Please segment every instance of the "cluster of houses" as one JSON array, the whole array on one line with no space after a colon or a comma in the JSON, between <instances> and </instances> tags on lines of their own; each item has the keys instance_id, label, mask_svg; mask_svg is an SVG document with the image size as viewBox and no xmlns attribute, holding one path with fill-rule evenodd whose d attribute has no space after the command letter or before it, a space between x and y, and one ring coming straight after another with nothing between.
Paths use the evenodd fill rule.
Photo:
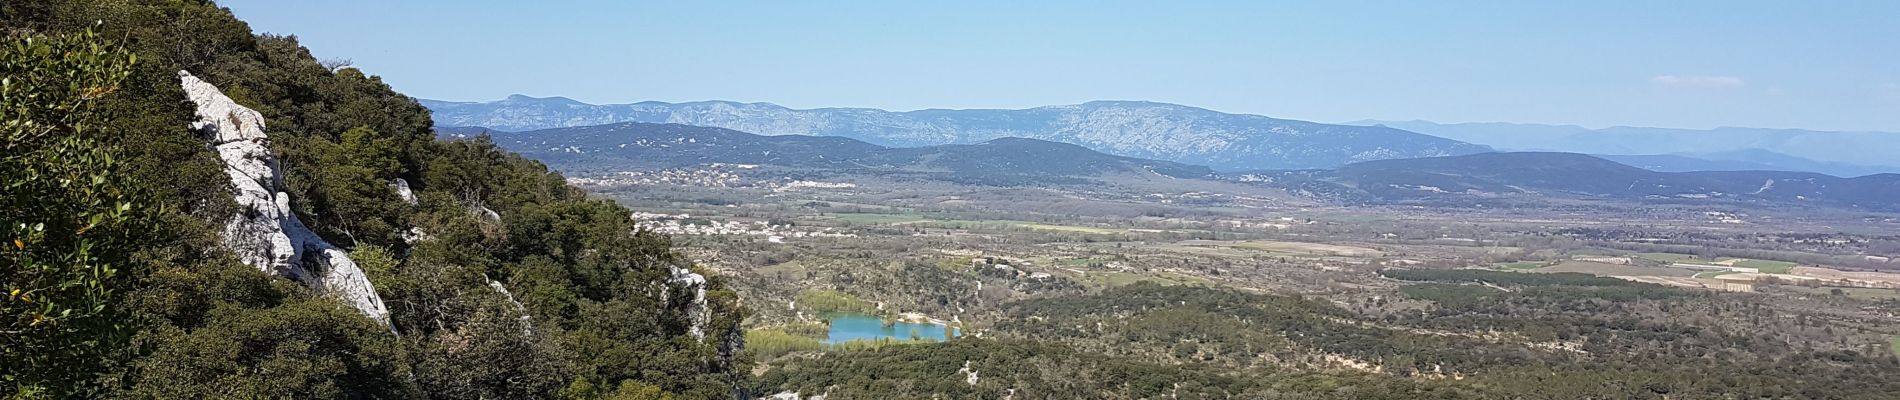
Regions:
<instances>
[{"instance_id":1,"label":"cluster of houses","mask_svg":"<svg viewBox=\"0 0 1900 400\"><path fill-rule=\"evenodd\" d=\"M750 180L734 171L757 169L758 165L740 164L710 164L706 168L692 169L673 169L630 171L621 171L601 176L571 177L567 179L570 184L592 189L610 189L643 185L671 185L721 188L744 187L761 188L779 192L807 189L845 189L858 187L852 183L799 180L785 178Z\"/></svg>"},{"instance_id":2,"label":"cluster of houses","mask_svg":"<svg viewBox=\"0 0 1900 400\"><path fill-rule=\"evenodd\" d=\"M790 238L843 237L857 237L854 233L835 232L831 227L813 229L799 229L794 225L776 224L764 220L748 221L721 221L704 218L695 218L688 214L670 214L635 212L631 214L637 228L667 235L702 235L763 236L770 242L778 243Z\"/></svg>"},{"instance_id":3,"label":"cluster of houses","mask_svg":"<svg viewBox=\"0 0 1900 400\"><path fill-rule=\"evenodd\" d=\"M592 188L612 188L642 185L668 184L673 185L711 187L727 187L744 186L742 177L735 173L719 169L668 169L648 171L621 171L610 175L597 177L568 177L568 183L578 186Z\"/></svg>"}]
</instances>

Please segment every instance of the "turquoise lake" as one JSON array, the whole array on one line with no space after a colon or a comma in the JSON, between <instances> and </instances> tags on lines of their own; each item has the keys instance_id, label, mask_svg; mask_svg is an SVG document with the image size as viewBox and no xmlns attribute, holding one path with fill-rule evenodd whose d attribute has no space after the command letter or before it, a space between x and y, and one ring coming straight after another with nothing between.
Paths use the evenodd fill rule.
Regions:
<instances>
[{"instance_id":1,"label":"turquoise lake","mask_svg":"<svg viewBox=\"0 0 1900 400\"><path fill-rule=\"evenodd\" d=\"M960 335L959 329L936 324L899 322L886 326L883 319L877 316L851 313L835 313L822 316L830 322L828 336L822 343L829 344L836 344L856 340L894 339L898 340L919 339L935 342L946 340L946 332L953 336Z\"/></svg>"}]
</instances>

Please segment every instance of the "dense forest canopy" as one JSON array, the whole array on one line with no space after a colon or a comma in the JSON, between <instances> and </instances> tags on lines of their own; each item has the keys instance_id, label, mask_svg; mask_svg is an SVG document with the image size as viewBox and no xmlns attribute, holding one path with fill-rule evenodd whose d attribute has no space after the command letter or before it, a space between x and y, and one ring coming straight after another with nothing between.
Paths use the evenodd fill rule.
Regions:
<instances>
[{"instance_id":1,"label":"dense forest canopy","mask_svg":"<svg viewBox=\"0 0 1900 400\"><path fill-rule=\"evenodd\" d=\"M427 111L371 74L314 58L291 36L256 34L227 10L206 1L29 1L0 4L6 42L0 56L6 79L3 112L6 184L0 214L7 245L0 252L0 284L5 284L0 391L16 397L297 398L728 397L746 361L733 359L742 308L716 277L707 285L704 340L693 334L692 298L668 276L691 266L671 252L666 238L636 232L623 208L586 196L540 164L500 150L486 140L436 141ZM297 216L326 240L350 250L387 301L397 335L321 293L243 265L219 243L218 230L238 210L218 155L188 127L195 117L180 88L179 70L213 83L238 103L262 113ZM399 180L415 191L413 205L390 186Z\"/></svg>"}]
</instances>

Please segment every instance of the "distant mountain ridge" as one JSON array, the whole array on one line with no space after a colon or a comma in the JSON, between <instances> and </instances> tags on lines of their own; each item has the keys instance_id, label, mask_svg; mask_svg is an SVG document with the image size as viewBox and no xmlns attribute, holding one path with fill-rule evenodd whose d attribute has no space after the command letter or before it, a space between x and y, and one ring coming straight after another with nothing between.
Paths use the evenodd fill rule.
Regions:
<instances>
[{"instance_id":1,"label":"distant mountain ridge","mask_svg":"<svg viewBox=\"0 0 1900 400\"><path fill-rule=\"evenodd\" d=\"M1242 180L1259 182L1308 196L1363 203L1416 202L1479 204L1491 199L1521 197L1584 198L1674 202L1717 202L1795 204L1884 211L1900 211L1900 174L1880 174L1846 178L1806 172L1764 171L1657 172L1583 154L1550 152L1499 152L1445 157L1372 161L1326 170L1261 171L1240 175Z\"/></svg>"},{"instance_id":2,"label":"distant mountain ridge","mask_svg":"<svg viewBox=\"0 0 1900 400\"><path fill-rule=\"evenodd\" d=\"M1572 125L1559 125L1504 123L1465 123L1443 124L1423 120L1403 121L1362 120L1346 123L1352 125L1385 126L1516 151L1557 151L1596 154L1631 155L1652 155L1673 154L1714 161L1745 161L1786 170L1800 170L1850 176L1881 172L1900 172L1900 160L1893 156L1892 149L1900 148L1900 133L1882 132L1852 132L1726 127L1704 130L1640 127L1616 127L1593 129Z\"/></svg>"},{"instance_id":3,"label":"distant mountain ridge","mask_svg":"<svg viewBox=\"0 0 1900 400\"><path fill-rule=\"evenodd\" d=\"M842 137L791 135L763 136L728 129L675 124L627 123L490 134L495 143L563 169L675 168L713 164L759 164L794 168L932 174L967 182L996 182L1075 181L1061 178L1096 177L1112 175L1161 176L1172 178L1207 178L1214 173L1207 167L1102 154L1076 145L1021 138L1000 138L976 144L941 145L909 148L891 148ZM465 137L469 129L441 128L438 134Z\"/></svg>"},{"instance_id":4,"label":"distant mountain ridge","mask_svg":"<svg viewBox=\"0 0 1900 400\"><path fill-rule=\"evenodd\" d=\"M1219 174L1204 166L1110 155L1075 145L1024 138L1000 138L981 143L892 148L841 137L793 135L765 136L727 129L676 124L617 123L604 125L490 134L497 144L567 171L613 171L691 167L712 164L758 164L825 173L891 174L964 183L1010 186L1056 183L1086 183L1112 177L1237 180L1285 189L1293 194L1351 204L1426 204L1458 207L1545 204L1570 200L1609 200L1651 203L1809 206L1876 211L1900 211L1900 174L1879 174L1848 178L1806 172L1746 171L1662 172L1640 168L1590 155L1554 152L1490 152L1455 156L1367 161L1328 169L1288 169ZM440 136L465 137L479 132L479 128L437 128Z\"/></svg>"},{"instance_id":5,"label":"distant mountain ridge","mask_svg":"<svg viewBox=\"0 0 1900 400\"><path fill-rule=\"evenodd\" d=\"M1595 155L1603 158L1638 167L1665 172L1720 171L1795 171L1820 173L1841 177L1851 177L1885 173L1900 173L1900 167L1865 166L1846 163L1818 161L1801 157L1760 149L1746 149L1708 153L1692 153L1637 155Z\"/></svg>"},{"instance_id":6,"label":"distant mountain ridge","mask_svg":"<svg viewBox=\"0 0 1900 400\"><path fill-rule=\"evenodd\" d=\"M902 112L857 108L792 109L767 103L743 103L716 101L681 103L647 102L595 106L565 98L536 98L517 95L495 102L454 102L419 100L433 111L438 126L485 126L509 132L624 122L673 123L724 128L767 135L840 136L894 148L950 144L972 144L1009 136L1074 144L1114 155L1189 163L1226 170L1331 167L1359 161L1469 154L1491 150L1487 147L1392 128L1336 125L1221 112L1173 104L1132 101L1103 101L1015 110L987 109L953 110L936 109Z\"/></svg>"}]
</instances>

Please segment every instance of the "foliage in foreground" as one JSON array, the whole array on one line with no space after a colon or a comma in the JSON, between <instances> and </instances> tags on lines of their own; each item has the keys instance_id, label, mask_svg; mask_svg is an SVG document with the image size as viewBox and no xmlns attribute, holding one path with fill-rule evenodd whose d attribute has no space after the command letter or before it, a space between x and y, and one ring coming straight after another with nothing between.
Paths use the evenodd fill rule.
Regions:
<instances>
[{"instance_id":1,"label":"foliage in foreground","mask_svg":"<svg viewBox=\"0 0 1900 400\"><path fill-rule=\"evenodd\" d=\"M51 395L79 395L64 388L73 388L104 367L99 361L128 333L121 321L123 310L109 307L138 267L132 259L139 243L154 230L155 205L143 201L141 183L127 178L124 156L112 143L116 135L100 122L110 117L97 101L118 91L135 59L130 53L87 32L56 36L10 36L0 47L0 105L0 195L0 283L0 383L24 392Z\"/></svg>"},{"instance_id":2,"label":"foliage in foreground","mask_svg":"<svg viewBox=\"0 0 1900 400\"><path fill-rule=\"evenodd\" d=\"M8 36L0 56L6 79L0 102L0 172L7 176L1 193L0 308L0 397L285 398L707 398L728 396L745 368L745 358L734 358L744 311L717 276L709 282L706 339L690 336L692 296L668 280L670 268L690 268L663 237L635 232L626 210L575 189L540 164L500 150L484 138L451 142L435 141L427 110L364 72L316 61L293 37L254 34L228 11L206 1L31 0L0 5L0 25ZM236 210L219 157L187 128L194 115L175 74L184 69L218 86L233 99L264 114L272 148L279 153L296 214L329 242L352 249L388 305L398 335L320 293L242 265L220 245L216 231ZM407 204L390 187L398 178L410 184L419 199Z\"/></svg>"}]
</instances>

